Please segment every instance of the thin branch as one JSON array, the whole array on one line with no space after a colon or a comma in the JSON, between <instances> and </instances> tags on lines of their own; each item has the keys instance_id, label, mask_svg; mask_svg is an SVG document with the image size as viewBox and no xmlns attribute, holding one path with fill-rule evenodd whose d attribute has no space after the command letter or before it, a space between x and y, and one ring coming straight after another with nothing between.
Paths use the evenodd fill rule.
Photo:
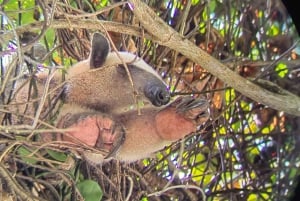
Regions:
<instances>
[{"instance_id":1,"label":"thin branch","mask_svg":"<svg viewBox=\"0 0 300 201\"><path fill-rule=\"evenodd\" d=\"M38 198L34 196L23 190L23 187L19 185L19 184L13 176L7 170L1 162L0 165L0 173L1 177L6 183L6 184L10 191L14 192L15 195L22 200L32 200L34 201L43 200L45 199L39 198Z\"/></svg>"},{"instance_id":2,"label":"thin branch","mask_svg":"<svg viewBox=\"0 0 300 201\"><path fill-rule=\"evenodd\" d=\"M148 197L153 196L159 196L165 192L173 189L184 188L190 189L194 189L200 191L203 199L201 199L205 201L206 200L206 196L203 190L203 189L200 188L200 187L193 185L177 185L175 186L171 186L167 188L162 189L164 190L159 191L149 194L148 193Z\"/></svg>"}]
</instances>

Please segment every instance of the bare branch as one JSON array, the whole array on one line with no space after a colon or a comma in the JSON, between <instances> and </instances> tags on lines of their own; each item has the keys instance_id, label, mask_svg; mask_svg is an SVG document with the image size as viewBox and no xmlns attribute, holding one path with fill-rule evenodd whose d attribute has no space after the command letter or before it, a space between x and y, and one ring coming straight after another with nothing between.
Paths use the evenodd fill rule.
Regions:
<instances>
[{"instance_id":1,"label":"bare branch","mask_svg":"<svg viewBox=\"0 0 300 201\"><path fill-rule=\"evenodd\" d=\"M133 11L135 15L139 20L143 27L147 30L149 34L153 35L158 43L168 47L181 53L190 59L199 64L204 68L227 84L243 94L244 95L254 100L277 110L285 112L294 115L300 116L300 98L297 96L287 91L282 89L280 94L275 92L270 91L242 77L231 70L226 66L196 46L190 41L186 39L169 26L144 3L138 0L130 0L133 6Z\"/></svg>"}]
</instances>

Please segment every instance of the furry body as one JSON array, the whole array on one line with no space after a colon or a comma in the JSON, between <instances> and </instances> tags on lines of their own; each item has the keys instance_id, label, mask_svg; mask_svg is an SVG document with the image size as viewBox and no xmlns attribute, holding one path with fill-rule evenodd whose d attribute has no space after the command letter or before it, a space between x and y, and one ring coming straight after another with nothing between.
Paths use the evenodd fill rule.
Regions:
<instances>
[{"instance_id":1,"label":"furry body","mask_svg":"<svg viewBox=\"0 0 300 201\"><path fill-rule=\"evenodd\" d=\"M124 52L110 52L109 44L106 38L101 34L95 33L92 40L90 57L86 60L80 62L71 67L61 88L58 87L61 82L60 76L55 72L49 86L50 91L56 88L49 97L59 97L64 103L57 117L57 128L70 128L74 130L61 134L57 134L55 140L62 140L85 144L94 148L108 150L108 155L89 153L82 153L89 159L95 162L100 162L109 156L124 161L133 161L147 157L171 143L196 130L198 123L205 121L208 117L206 101L189 97L184 99L179 99L169 105L170 96L166 85L157 73L141 59L132 54ZM40 73L33 78L37 85L36 90L37 97L45 91L45 83L49 78L48 73ZM16 97L16 102L31 100L28 96L29 85L27 82ZM39 103L33 102L26 107L22 105L17 109L34 116L35 106ZM134 92L123 63L126 63L134 84ZM52 139L44 135L44 141ZM51 104L45 103L44 108L48 108ZM139 105L140 115L138 113L137 105ZM32 99L34 93L30 95Z\"/></svg>"}]
</instances>

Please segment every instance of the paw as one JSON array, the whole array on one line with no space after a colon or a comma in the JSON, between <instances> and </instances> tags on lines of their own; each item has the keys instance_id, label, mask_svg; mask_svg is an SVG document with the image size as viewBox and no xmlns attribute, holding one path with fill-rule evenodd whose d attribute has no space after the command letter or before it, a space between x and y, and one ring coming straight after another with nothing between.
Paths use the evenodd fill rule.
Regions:
<instances>
[{"instance_id":1,"label":"paw","mask_svg":"<svg viewBox=\"0 0 300 201\"><path fill-rule=\"evenodd\" d=\"M62 117L59 122L58 125L59 128L67 128L70 130L62 134L61 140L76 143L83 143L94 148L108 152L108 155L104 157L109 157L113 156L118 150L124 141L125 139L125 132L122 126L114 121L113 119L106 115L101 113L93 112L88 112L84 113L79 113L73 114L69 113Z\"/></svg>"},{"instance_id":2,"label":"paw","mask_svg":"<svg viewBox=\"0 0 300 201\"><path fill-rule=\"evenodd\" d=\"M180 97L173 102L165 108L157 113L155 117L155 127L159 136L165 140L174 141L178 140L191 133L197 131L198 125L203 123L208 120L209 116L208 106L210 106L206 100L197 98L189 97Z\"/></svg>"}]
</instances>

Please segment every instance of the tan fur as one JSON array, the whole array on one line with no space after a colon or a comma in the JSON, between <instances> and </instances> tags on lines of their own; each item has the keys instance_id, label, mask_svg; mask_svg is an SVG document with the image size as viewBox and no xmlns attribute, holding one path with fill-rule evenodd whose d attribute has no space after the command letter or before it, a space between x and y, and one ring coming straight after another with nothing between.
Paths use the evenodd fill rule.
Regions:
<instances>
[{"instance_id":1,"label":"tan fur","mask_svg":"<svg viewBox=\"0 0 300 201\"><path fill-rule=\"evenodd\" d=\"M153 153L176 141L197 130L197 125L206 122L209 116L207 112L208 104L206 101L199 99L194 99L190 97L181 98L181 97L163 108L159 108L151 106L143 109L143 113L139 116L132 111L118 115L116 118L118 122L122 123L125 127L126 135L126 139L120 148L115 157L123 161L133 161L148 157Z\"/></svg>"},{"instance_id":2,"label":"tan fur","mask_svg":"<svg viewBox=\"0 0 300 201\"><path fill-rule=\"evenodd\" d=\"M110 53L107 58L103 67L91 70L89 66L89 60L81 61L70 68L66 75L66 81L65 90L68 94L65 102L69 104L77 104L82 107L94 109L104 112L109 112L113 114L120 113L130 110L136 110L137 103L135 101L137 100L140 108L151 104L144 94L142 90L145 80L157 82L160 81L162 84L161 78L150 68L141 68L146 69L147 75L140 74L139 72L132 71L133 81L138 96L134 96L134 92L124 68L116 65L123 63L118 58L116 53ZM32 78L36 83L36 88L31 89L31 95L29 99L28 94L30 85L28 81L19 83L17 88L23 87L16 95L15 103L18 107L11 109L16 113L33 117L44 91L46 81L48 78L48 72L42 72L37 74ZM50 83L47 100L53 100L63 88L60 70L56 71ZM120 55L123 56L122 60L125 62L130 62L130 64L138 65L143 67L147 65L144 61L131 54L121 52ZM65 115L64 105L59 115ZM50 103L46 102L44 107L45 109L49 108ZM31 123L32 121L28 120L24 123ZM129 69L137 69L134 67L129 67ZM30 100L28 104L26 103L28 99ZM58 88L57 90L53 91L54 88Z\"/></svg>"},{"instance_id":3,"label":"tan fur","mask_svg":"<svg viewBox=\"0 0 300 201\"><path fill-rule=\"evenodd\" d=\"M37 110L43 103L42 108L43 108L41 112L40 117L41 118L48 113L51 108L53 112L57 111L52 108L54 103L59 99L59 94L63 88L60 87L62 82L61 76L57 73L54 73L54 76L49 76L49 72L44 72L33 76L33 77L21 80L17 84L14 98L9 108L12 113L13 117L12 119L14 124L22 123L23 124L32 124L34 118ZM44 102L41 100L45 93L46 93L45 88L47 79L49 79L49 84L48 88L47 95ZM48 77L53 77L51 79Z\"/></svg>"},{"instance_id":4,"label":"tan fur","mask_svg":"<svg viewBox=\"0 0 300 201\"><path fill-rule=\"evenodd\" d=\"M169 140L165 140L160 136L159 136L157 131L155 127L155 116L160 109L151 108L143 110L142 115L138 116L136 113L132 112L118 116L118 120L125 126L126 135L126 139L120 148L116 155L117 159L130 162L149 157L153 153L163 148L168 145L173 141Z\"/></svg>"},{"instance_id":5,"label":"tan fur","mask_svg":"<svg viewBox=\"0 0 300 201\"><path fill-rule=\"evenodd\" d=\"M137 66L141 68L155 76L159 79L162 80L160 76L146 63L140 58L133 54L131 54L127 52L111 52L107 57L103 65L101 66L116 66L116 65L125 63L129 65L129 64ZM78 64L73 65L69 70L67 76L69 78L87 71L90 70L90 58L87 58L89 59L76 63Z\"/></svg>"}]
</instances>

